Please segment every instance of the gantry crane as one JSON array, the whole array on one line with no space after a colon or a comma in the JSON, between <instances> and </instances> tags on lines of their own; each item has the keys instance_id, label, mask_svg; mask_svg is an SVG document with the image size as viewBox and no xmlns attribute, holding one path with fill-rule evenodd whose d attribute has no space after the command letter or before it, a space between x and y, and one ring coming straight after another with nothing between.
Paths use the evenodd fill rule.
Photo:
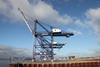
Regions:
<instances>
[{"instance_id":1,"label":"gantry crane","mask_svg":"<svg viewBox=\"0 0 100 67\"><path fill-rule=\"evenodd\" d=\"M23 17L25 22L32 34L35 38L35 41L33 47L33 57L34 61L43 61L47 60L45 61L50 60L54 60L54 54L55 56L54 49L58 49L62 48L65 44L64 43L60 43L56 42L54 38L57 37L67 37L67 38L74 35L73 33L69 32L64 32L60 29L56 28L52 26L49 26L49 29L47 29L47 26L45 26L41 23L37 20L39 19L35 19L35 20L31 17L29 17L26 15L24 13L19 7L18 9Z\"/></svg>"}]
</instances>

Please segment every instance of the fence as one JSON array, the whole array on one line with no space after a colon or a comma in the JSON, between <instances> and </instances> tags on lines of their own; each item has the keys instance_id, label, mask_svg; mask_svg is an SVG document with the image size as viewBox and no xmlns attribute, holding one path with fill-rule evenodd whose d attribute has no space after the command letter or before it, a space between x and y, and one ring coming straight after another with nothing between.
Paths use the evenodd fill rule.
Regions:
<instances>
[{"instance_id":1,"label":"fence","mask_svg":"<svg viewBox=\"0 0 100 67\"><path fill-rule=\"evenodd\" d=\"M10 67L100 67L100 61L95 61L97 62L84 62L78 63L80 62L76 63L78 62L72 63L66 63L68 62L64 63L39 63L25 64L10 64Z\"/></svg>"}]
</instances>

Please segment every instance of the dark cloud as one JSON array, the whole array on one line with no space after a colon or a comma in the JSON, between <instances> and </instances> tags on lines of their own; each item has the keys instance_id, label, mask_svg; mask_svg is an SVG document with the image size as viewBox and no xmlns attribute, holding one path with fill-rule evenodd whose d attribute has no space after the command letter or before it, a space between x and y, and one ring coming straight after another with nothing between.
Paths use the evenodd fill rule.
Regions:
<instances>
[{"instance_id":1,"label":"dark cloud","mask_svg":"<svg viewBox=\"0 0 100 67\"><path fill-rule=\"evenodd\" d=\"M19 58L32 57L32 51L29 49L21 48L9 47L11 46L0 45L0 67L7 67L11 61L11 58L15 59L16 57Z\"/></svg>"},{"instance_id":2,"label":"dark cloud","mask_svg":"<svg viewBox=\"0 0 100 67\"><path fill-rule=\"evenodd\" d=\"M4 58L2 57L7 58L15 56L19 56L17 57L24 56L30 56L31 54L31 50L22 48L16 48L8 46L0 45L0 58Z\"/></svg>"}]
</instances>

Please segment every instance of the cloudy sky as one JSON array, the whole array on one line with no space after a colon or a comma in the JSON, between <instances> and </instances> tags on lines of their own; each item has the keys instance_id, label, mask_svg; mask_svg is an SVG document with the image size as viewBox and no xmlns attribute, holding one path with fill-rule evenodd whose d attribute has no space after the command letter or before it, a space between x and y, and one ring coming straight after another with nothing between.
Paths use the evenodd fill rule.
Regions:
<instances>
[{"instance_id":1,"label":"cloudy sky","mask_svg":"<svg viewBox=\"0 0 100 67\"><path fill-rule=\"evenodd\" d=\"M30 16L34 18L32 19L38 18L38 19L41 23L45 23L50 25L58 27L65 31L74 32L75 34L74 36L68 39L66 39L64 40L68 43L60 50L57 50L61 53L59 54L65 56L76 54L75 55L87 56L88 54L89 56L94 55L100 55L100 0L0 0L0 45L0 49L4 47L1 46L4 45L8 47L9 46L17 48L22 48L31 49L32 51L32 47L34 40L32 37L32 35L28 28L24 22L23 18L19 11L18 10L19 7L26 15L30 17ZM66 54L65 52L66 50Z\"/></svg>"}]
</instances>

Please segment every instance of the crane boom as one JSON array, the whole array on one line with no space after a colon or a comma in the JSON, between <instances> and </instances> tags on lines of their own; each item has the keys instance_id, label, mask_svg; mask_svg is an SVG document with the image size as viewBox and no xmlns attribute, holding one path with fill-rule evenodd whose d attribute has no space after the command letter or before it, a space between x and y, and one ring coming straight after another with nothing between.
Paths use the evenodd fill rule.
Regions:
<instances>
[{"instance_id":1,"label":"crane boom","mask_svg":"<svg viewBox=\"0 0 100 67\"><path fill-rule=\"evenodd\" d=\"M32 32L33 32L28 23L28 21L23 12L19 7L18 9L23 17L23 18L25 22L25 23L32 34Z\"/></svg>"}]
</instances>

